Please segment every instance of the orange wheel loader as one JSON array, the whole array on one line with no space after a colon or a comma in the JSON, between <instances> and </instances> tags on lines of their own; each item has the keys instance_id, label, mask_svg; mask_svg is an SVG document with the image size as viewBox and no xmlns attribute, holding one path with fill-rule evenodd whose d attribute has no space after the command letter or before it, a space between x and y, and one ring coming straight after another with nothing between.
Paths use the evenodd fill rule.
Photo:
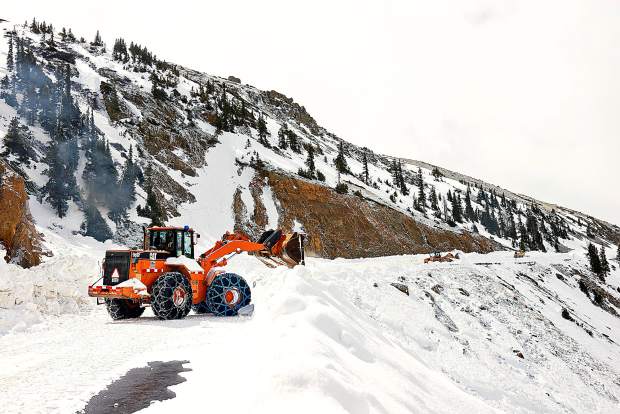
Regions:
<instances>
[{"instance_id":1,"label":"orange wheel loader","mask_svg":"<svg viewBox=\"0 0 620 414\"><path fill-rule=\"evenodd\" d=\"M254 256L270 267L285 266L291 268L305 263L304 244L306 235L297 232L286 234L279 230L268 230L256 241L251 241L245 234L228 232L210 249L194 259L195 240L201 236L186 226L182 227L155 227L145 228L143 249L106 251L101 271L101 277L87 289L89 296L98 298L97 303L106 305L109 314L114 320L140 317L149 304L158 319L183 319L192 309L197 313L212 313L219 316L232 316L251 303L250 287L242 277L223 269L234 255L245 252Z\"/></svg>"}]
</instances>

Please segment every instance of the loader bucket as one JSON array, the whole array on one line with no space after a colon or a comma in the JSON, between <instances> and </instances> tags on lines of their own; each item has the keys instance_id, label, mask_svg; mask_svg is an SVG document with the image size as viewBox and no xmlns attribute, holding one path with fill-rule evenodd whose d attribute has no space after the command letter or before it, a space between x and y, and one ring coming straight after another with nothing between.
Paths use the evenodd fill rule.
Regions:
<instances>
[{"instance_id":1,"label":"loader bucket","mask_svg":"<svg viewBox=\"0 0 620 414\"><path fill-rule=\"evenodd\" d=\"M269 230L264 233L259 240L259 243L264 243L266 249L255 253L254 254L259 260L269 267L285 266L292 268L298 265L305 265L305 255L304 250L305 238L305 234L296 232L292 233L284 234L280 231Z\"/></svg>"},{"instance_id":2,"label":"loader bucket","mask_svg":"<svg viewBox=\"0 0 620 414\"><path fill-rule=\"evenodd\" d=\"M291 234L287 234L285 239L283 243L283 247L282 258L291 267L298 265L305 265L305 253L304 249L305 239L305 234L296 232Z\"/></svg>"}]
</instances>

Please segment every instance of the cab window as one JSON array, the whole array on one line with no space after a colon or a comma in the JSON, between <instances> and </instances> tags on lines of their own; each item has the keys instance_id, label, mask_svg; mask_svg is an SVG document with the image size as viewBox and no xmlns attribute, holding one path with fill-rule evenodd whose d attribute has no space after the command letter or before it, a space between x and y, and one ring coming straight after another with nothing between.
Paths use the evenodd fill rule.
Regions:
<instances>
[{"instance_id":1,"label":"cab window","mask_svg":"<svg viewBox=\"0 0 620 414\"><path fill-rule=\"evenodd\" d=\"M183 250L183 254L189 258L193 258L193 250L192 237L192 233L188 232L186 232L184 236Z\"/></svg>"},{"instance_id":2,"label":"cab window","mask_svg":"<svg viewBox=\"0 0 620 414\"><path fill-rule=\"evenodd\" d=\"M176 236L176 257L180 257L183 253L183 231L177 231Z\"/></svg>"},{"instance_id":3,"label":"cab window","mask_svg":"<svg viewBox=\"0 0 620 414\"><path fill-rule=\"evenodd\" d=\"M151 232L150 243L150 248L154 250L160 250L167 251L173 254L174 252L174 247L175 243L174 232L172 231L160 230L162 231L155 231Z\"/></svg>"}]
</instances>

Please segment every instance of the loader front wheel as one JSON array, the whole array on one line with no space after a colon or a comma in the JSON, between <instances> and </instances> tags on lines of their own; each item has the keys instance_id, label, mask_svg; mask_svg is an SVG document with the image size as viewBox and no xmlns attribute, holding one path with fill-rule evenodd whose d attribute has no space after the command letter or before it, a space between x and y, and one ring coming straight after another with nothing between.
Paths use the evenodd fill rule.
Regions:
<instances>
[{"instance_id":1,"label":"loader front wheel","mask_svg":"<svg viewBox=\"0 0 620 414\"><path fill-rule=\"evenodd\" d=\"M164 274L155 281L152 287L151 300L151 306L154 313L159 319L169 320L172 319L181 319L185 317L191 309L192 303L192 289L189 281L183 274L176 272L169 272Z\"/></svg>"},{"instance_id":2,"label":"loader front wheel","mask_svg":"<svg viewBox=\"0 0 620 414\"><path fill-rule=\"evenodd\" d=\"M207 290L206 301L209 311L218 316L232 316L237 315L239 309L247 305L251 302L251 291L246 281L239 275L232 273L224 273L215 277L211 284Z\"/></svg>"},{"instance_id":3,"label":"loader front wheel","mask_svg":"<svg viewBox=\"0 0 620 414\"><path fill-rule=\"evenodd\" d=\"M128 319L140 317L143 313L145 308L140 306L140 305L129 300L121 299L106 299L105 302L107 310L111 318L114 320Z\"/></svg>"}]
</instances>

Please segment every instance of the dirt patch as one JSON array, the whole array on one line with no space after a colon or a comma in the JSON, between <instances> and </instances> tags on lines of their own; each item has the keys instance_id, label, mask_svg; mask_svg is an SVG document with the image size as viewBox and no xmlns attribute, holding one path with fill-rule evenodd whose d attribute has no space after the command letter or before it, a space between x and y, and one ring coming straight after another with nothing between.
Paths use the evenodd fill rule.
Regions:
<instances>
[{"instance_id":1,"label":"dirt patch","mask_svg":"<svg viewBox=\"0 0 620 414\"><path fill-rule=\"evenodd\" d=\"M270 171L261 173L266 177L279 203L279 226L287 231L293 230L295 221L302 224L308 235L307 254L328 258L342 257L347 258L370 257L390 255L429 253L436 251L445 251L456 249L466 252L479 252L486 253L494 250L493 243L489 240L480 236L465 232L461 233L435 228L416 222L412 217L384 205L350 195L339 194L330 188Z\"/></svg>"}]
</instances>

